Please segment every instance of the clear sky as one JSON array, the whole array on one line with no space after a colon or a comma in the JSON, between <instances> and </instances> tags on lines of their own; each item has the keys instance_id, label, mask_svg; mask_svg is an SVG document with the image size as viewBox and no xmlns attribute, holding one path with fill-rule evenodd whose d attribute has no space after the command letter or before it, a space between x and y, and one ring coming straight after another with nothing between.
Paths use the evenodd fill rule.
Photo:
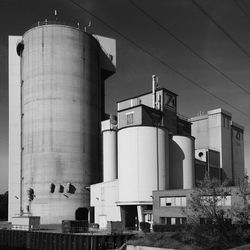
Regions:
<instances>
[{"instance_id":1,"label":"clear sky","mask_svg":"<svg viewBox=\"0 0 250 250\"><path fill-rule=\"evenodd\" d=\"M198 7L193 0L133 0L145 12L143 13L128 0L42 0L0 0L0 7L0 146L0 193L7 191L8 173L8 35L21 35L35 22L47 19L54 19L54 10L58 9L59 19L86 26L91 19L93 33L117 39L117 73L106 81L106 113L116 113L116 102L121 99L150 91L151 87L151 75L156 74L159 78L159 85L178 94L178 112L187 117L195 116L200 112L221 107L232 113L234 121L245 127L245 148L246 166L250 174L250 83L250 1L244 0L195 0L199 3ZM94 14L98 19L90 15L71 1L73 1ZM108 26L99 20L102 19Z\"/></svg>"}]
</instances>

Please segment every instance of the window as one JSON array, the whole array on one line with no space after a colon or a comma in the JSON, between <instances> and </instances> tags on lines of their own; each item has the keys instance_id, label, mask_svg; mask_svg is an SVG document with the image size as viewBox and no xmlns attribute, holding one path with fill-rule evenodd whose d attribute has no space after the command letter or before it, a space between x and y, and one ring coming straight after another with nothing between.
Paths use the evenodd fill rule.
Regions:
<instances>
[{"instance_id":1,"label":"window","mask_svg":"<svg viewBox=\"0 0 250 250\"><path fill-rule=\"evenodd\" d=\"M240 131L236 131L235 138L240 141L240 139L241 141L243 137Z\"/></svg>"},{"instance_id":2,"label":"window","mask_svg":"<svg viewBox=\"0 0 250 250\"><path fill-rule=\"evenodd\" d=\"M220 206L231 206L231 196L227 196L224 198L220 196L216 197L218 198L218 202L217 205Z\"/></svg>"},{"instance_id":3,"label":"window","mask_svg":"<svg viewBox=\"0 0 250 250\"><path fill-rule=\"evenodd\" d=\"M180 225L181 224L186 224L187 218L185 217L160 217L160 224L174 225L176 224Z\"/></svg>"},{"instance_id":4,"label":"window","mask_svg":"<svg viewBox=\"0 0 250 250\"><path fill-rule=\"evenodd\" d=\"M204 217L201 217L200 220L200 224L213 224L213 223L212 219ZM230 218L226 218L223 220L227 223L231 224L232 222Z\"/></svg>"},{"instance_id":5,"label":"window","mask_svg":"<svg viewBox=\"0 0 250 250\"><path fill-rule=\"evenodd\" d=\"M134 122L134 112L130 113L128 113L126 114L127 120L127 125L133 124Z\"/></svg>"},{"instance_id":6,"label":"window","mask_svg":"<svg viewBox=\"0 0 250 250\"><path fill-rule=\"evenodd\" d=\"M205 218L200 218L200 224L206 224L206 222Z\"/></svg>"},{"instance_id":7,"label":"window","mask_svg":"<svg viewBox=\"0 0 250 250\"><path fill-rule=\"evenodd\" d=\"M181 224L181 218L179 217L176 218L176 223L177 225Z\"/></svg>"},{"instance_id":8,"label":"window","mask_svg":"<svg viewBox=\"0 0 250 250\"><path fill-rule=\"evenodd\" d=\"M177 207L185 207L186 205L186 197L160 197L160 206L163 207L170 207L168 206Z\"/></svg>"},{"instance_id":9,"label":"window","mask_svg":"<svg viewBox=\"0 0 250 250\"><path fill-rule=\"evenodd\" d=\"M171 217L166 217L165 223L169 225L171 225Z\"/></svg>"},{"instance_id":10,"label":"window","mask_svg":"<svg viewBox=\"0 0 250 250\"><path fill-rule=\"evenodd\" d=\"M166 206L166 198L160 198L160 207L162 207Z\"/></svg>"},{"instance_id":11,"label":"window","mask_svg":"<svg viewBox=\"0 0 250 250\"><path fill-rule=\"evenodd\" d=\"M176 218L173 218L172 216L171 221L171 225L177 224L176 223Z\"/></svg>"},{"instance_id":12,"label":"window","mask_svg":"<svg viewBox=\"0 0 250 250\"><path fill-rule=\"evenodd\" d=\"M176 197L175 200L176 200L176 204L174 205L178 206L181 206L181 197Z\"/></svg>"},{"instance_id":13,"label":"window","mask_svg":"<svg viewBox=\"0 0 250 250\"><path fill-rule=\"evenodd\" d=\"M181 202L182 206L186 206L186 197L181 197Z\"/></svg>"},{"instance_id":14,"label":"window","mask_svg":"<svg viewBox=\"0 0 250 250\"><path fill-rule=\"evenodd\" d=\"M228 129L229 129L230 125L230 119L228 117L224 116L222 117L223 127L224 127Z\"/></svg>"},{"instance_id":15,"label":"window","mask_svg":"<svg viewBox=\"0 0 250 250\"><path fill-rule=\"evenodd\" d=\"M231 196L229 195L225 197L219 196L217 196L217 205L220 206L231 206ZM213 196L204 196L202 197L201 198L202 203L203 201L203 205L210 204L210 202L213 202L213 198L214 200Z\"/></svg>"},{"instance_id":16,"label":"window","mask_svg":"<svg viewBox=\"0 0 250 250\"><path fill-rule=\"evenodd\" d=\"M227 197L223 200L225 201L225 206L231 206L231 196L225 196Z\"/></svg>"},{"instance_id":17,"label":"window","mask_svg":"<svg viewBox=\"0 0 250 250\"><path fill-rule=\"evenodd\" d=\"M165 224L165 217L160 217L160 224Z\"/></svg>"}]
</instances>

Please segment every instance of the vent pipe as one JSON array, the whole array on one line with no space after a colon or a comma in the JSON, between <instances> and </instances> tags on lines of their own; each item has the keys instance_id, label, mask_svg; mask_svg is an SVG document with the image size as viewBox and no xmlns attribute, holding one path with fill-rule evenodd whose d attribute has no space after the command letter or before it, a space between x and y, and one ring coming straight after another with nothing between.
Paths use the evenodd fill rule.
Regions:
<instances>
[{"instance_id":1,"label":"vent pipe","mask_svg":"<svg viewBox=\"0 0 250 250\"><path fill-rule=\"evenodd\" d=\"M156 106L156 93L157 81L157 77L156 75L152 75L152 108L155 108Z\"/></svg>"}]
</instances>

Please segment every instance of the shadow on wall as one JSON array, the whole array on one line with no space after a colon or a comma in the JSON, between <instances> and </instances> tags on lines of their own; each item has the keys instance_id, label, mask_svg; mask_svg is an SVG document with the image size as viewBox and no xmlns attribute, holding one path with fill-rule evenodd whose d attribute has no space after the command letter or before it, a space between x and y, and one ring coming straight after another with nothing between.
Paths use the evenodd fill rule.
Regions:
<instances>
[{"instance_id":1,"label":"shadow on wall","mask_svg":"<svg viewBox=\"0 0 250 250\"><path fill-rule=\"evenodd\" d=\"M0 194L0 221L3 220L8 220L8 191L3 194Z\"/></svg>"},{"instance_id":2,"label":"shadow on wall","mask_svg":"<svg viewBox=\"0 0 250 250\"><path fill-rule=\"evenodd\" d=\"M171 142L170 153L170 165L169 174L170 178L169 183L170 189L183 189L183 168L185 156L182 149L181 148L176 142L172 140Z\"/></svg>"}]
</instances>

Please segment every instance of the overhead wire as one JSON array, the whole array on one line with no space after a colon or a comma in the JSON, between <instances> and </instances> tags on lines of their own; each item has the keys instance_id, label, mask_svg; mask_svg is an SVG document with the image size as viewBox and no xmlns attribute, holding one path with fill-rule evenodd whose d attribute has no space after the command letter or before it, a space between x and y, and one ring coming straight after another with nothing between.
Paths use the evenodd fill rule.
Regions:
<instances>
[{"instance_id":1,"label":"overhead wire","mask_svg":"<svg viewBox=\"0 0 250 250\"><path fill-rule=\"evenodd\" d=\"M133 6L147 17L154 23L164 30L164 31L178 42L193 54L206 63L211 67L218 73L228 80L234 85L240 88L241 90L249 95L250 95L250 92L238 83L232 79L218 68L198 53L191 47L186 43L179 38L164 25L163 25L152 16L146 12L146 11L133 1L131 0L126 0Z\"/></svg>"},{"instance_id":2,"label":"overhead wire","mask_svg":"<svg viewBox=\"0 0 250 250\"><path fill-rule=\"evenodd\" d=\"M193 4L210 20L218 29L222 31L225 35L226 36L239 48L242 53L243 53L248 57L250 57L250 55L248 51L238 42L219 24L211 15L194 0L192 0Z\"/></svg>"},{"instance_id":3,"label":"overhead wire","mask_svg":"<svg viewBox=\"0 0 250 250\"><path fill-rule=\"evenodd\" d=\"M76 6L97 20L102 23L111 30L127 41L132 44L137 48L154 59L159 62L164 66L183 78L184 79L197 87L201 89L209 95L220 101L245 116L249 118L250 118L250 115L244 112L230 103L221 98L222 97L217 96L210 91L205 88L197 83L197 82L193 80L176 69L172 66L150 52L146 50L146 49L139 45L134 41L129 38L118 30L96 15L92 12L73 0L68 0L71 2Z\"/></svg>"},{"instance_id":4,"label":"overhead wire","mask_svg":"<svg viewBox=\"0 0 250 250\"><path fill-rule=\"evenodd\" d=\"M235 3L235 4L247 18L250 19L250 15L248 13L240 3L239 1L235 0L232 1Z\"/></svg>"}]
</instances>

